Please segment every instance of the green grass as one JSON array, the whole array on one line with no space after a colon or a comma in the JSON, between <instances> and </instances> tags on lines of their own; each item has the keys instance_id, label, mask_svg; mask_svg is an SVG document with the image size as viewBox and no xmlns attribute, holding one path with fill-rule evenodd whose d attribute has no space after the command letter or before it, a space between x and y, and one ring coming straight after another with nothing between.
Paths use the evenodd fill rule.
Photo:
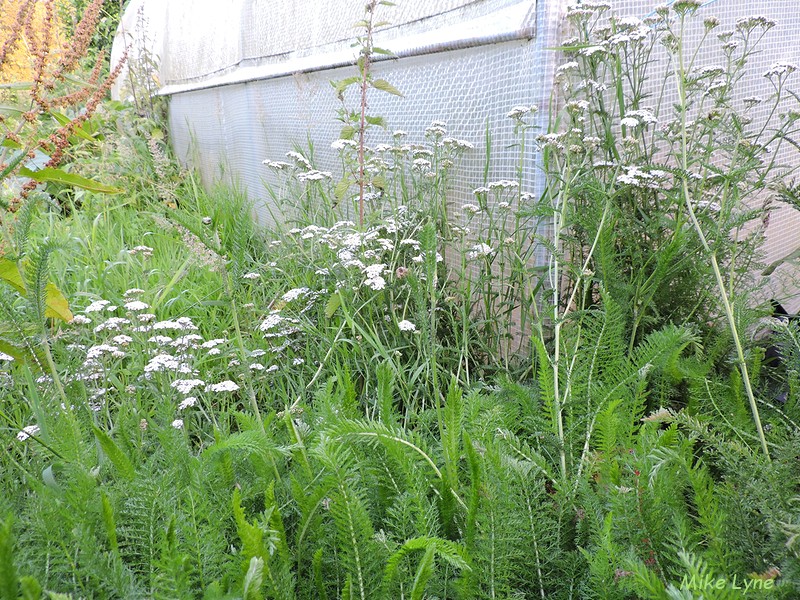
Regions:
<instances>
[{"instance_id":1,"label":"green grass","mask_svg":"<svg viewBox=\"0 0 800 600\"><path fill-rule=\"evenodd\" d=\"M448 167L426 178L410 167L415 156L397 143L398 162L384 169L386 196L373 202L362 229L347 221L347 207L334 208L335 179L303 183L290 165L280 201L287 223L269 231L255 226L248 201L236 189L207 189L152 148L154 124L140 123L123 106L110 105L103 146L82 146L77 165L127 191L116 198L48 187L53 202L4 221L6 253L21 258L31 293L0 287L1 342L22 350L19 359L0 362L0 598L415 598L739 598L744 581L771 589L747 590L747 598L794 598L800 586L798 497L800 334L792 323L781 327L782 369L762 368L758 346L745 347L771 462L763 452L733 355L734 342L711 303L715 274L703 262L680 259L682 250L700 247L674 194L619 181L620 168L598 175L591 156L542 142L548 188L540 199L525 192L527 181L486 182L469 212L470 236L457 228L458 207L447 206ZM735 262L724 234L746 217L746 212L725 218L699 212L699 225L716 231L716 249L728 264L740 332L758 322L740 286L745 269ZM62 290L77 318L70 324L42 317L48 279ZM428 137L432 165L441 165L469 149L444 146L439 126ZM552 125L555 134L572 135L580 122L566 109ZM592 127L603 130L615 116L592 106ZM533 135L524 110L513 115L522 138ZM610 138L598 152L622 154L630 149ZM660 139L650 138L654 150L635 159L651 167ZM547 249L558 260L532 265L532 257ZM697 589L696 581L723 581L723 590ZM736 251L746 258L759 242L754 237ZM156 186L142 174L163 173ZM786 391L785 402L775 400L773 390ZM546 229L557 213L560 227Z\"/></svg>"}]
</instances>

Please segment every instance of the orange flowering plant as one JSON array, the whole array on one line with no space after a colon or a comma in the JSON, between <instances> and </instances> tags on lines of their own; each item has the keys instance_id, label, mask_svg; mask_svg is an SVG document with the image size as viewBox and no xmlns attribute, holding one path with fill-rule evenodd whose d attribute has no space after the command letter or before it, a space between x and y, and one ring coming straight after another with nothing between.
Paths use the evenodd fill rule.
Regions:
<instances>
[{"instance_id":1,"label":"orange flowering plant","mask_svg":"<svg viewBox=\"0 0 800 600\"><path fill-rule=\"evenodd\" d=\"M95 133L90 120L122 68L122 60L104 77L105 54L99 51L92 67L84 64L101 12L103 0L90 0L70 35L65 35L59 15L63 7L55 0L0 0L0 12L4 19L0 34L0 213L0 224L9 236L0 242L0 279L22 296L35 315L35 328L25 328L18 324L11 333L0 327L0 351L42 366L49 356L47 319L70 321L72 316L66 296L52 283L48 282L47 270L48 258L55 248L48 241L38 248L28 248L27 235L35 209L50 185L78 187L101 193L117 193L121 190L71 172L65 165L69 160L69 148L83 141L94 141ZM15 304L0 297L5 312L16 313ZM52 360L47 361L53 372Z\"/></svg>"},{"instance_id":2,"label":"orange flowering plant","mask_svg":"<svg viewBox=\"0 0 800 600\"><path fill-rule=\"evenodd\" d=\"M55 0L24 0L20 2L0 0L0 11L15 15L0 36L0 182L15 176L21 183L10 201L3 200L3 208L15 213L23 201L39 184L51 182L85 188L97 192L116 193L120 190L60 169L69 147L80 140L92 140L93 136L87 124L121 70L124 59L103 80L104 52L99 52L86 80L75 75L81 70L81 61L86 55L99 19L103 0L93 0L87 5L79 22L68 39L61 35ZM20 69L18 56L23 45L27 50L27 64ZM18 77L21 72L28 74L30 81L7 81L9 75Z\"/></svg>"}]
</instances>

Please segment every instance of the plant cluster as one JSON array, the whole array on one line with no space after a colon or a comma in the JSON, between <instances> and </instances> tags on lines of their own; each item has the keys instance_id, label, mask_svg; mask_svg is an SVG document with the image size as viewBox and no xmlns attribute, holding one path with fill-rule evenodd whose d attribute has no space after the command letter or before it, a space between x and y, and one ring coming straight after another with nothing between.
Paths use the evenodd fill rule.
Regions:
<instances>
[{"instance_id":1,"label":"plant cluster","mask_svg":"<svg viewBox=\"0 0 800 600\"><path fill-rule=\"evenodd\" d=\"M698 20L698 2L681 0L645 22L609 14L606 4L586 2L568 13L577 37L565 43L549 131L534 131L531 105L510 109L522 148L534 142L541 151L546 187L537 197L520 169L507 180L475 180L474 200L455 207L447 192L453 167L475 142L453 138L441 121L430 124L422 141L395 130L383 144L346 134L331 144L341 155L341 174L317 169L312 147L264 163L286 177L271 193L280 226L257 229L248 202L233 189L204 190L153 147L159 124L119 104L107 104L97 121L107 142L99 156L82 149L81 164L129 191L125 201L84 190L68 215L25 211L24 239L38 242L36 264L48 263L75 314L65 326L48 319L44 278L35 280L39 329L28 332L16 297L0 303L31 355L0 353L0 598L360 598L794 598L799 588L800 335L794 322L778 322L780 368L761 363L758 349L745 337L756 316L743 293L761 236L745 233L779 169L776 156L796 125L784 83L793 66L777 65L765 74L776 94L757 103L734 92L771 21L750 18L717 36L715 19ZM722 68L694 64L703 53L682 45L692 23L721 44ZM650 68L658 52L669 58L671 89L654 94ZM165 173L157 187L141 181L144 168ZM777 130L758 119L771 113L786 115ZM369 181L352 203L342 201L358 181ZM356 82L373 82L365 59Z\"/></svg>"}]
</instances>

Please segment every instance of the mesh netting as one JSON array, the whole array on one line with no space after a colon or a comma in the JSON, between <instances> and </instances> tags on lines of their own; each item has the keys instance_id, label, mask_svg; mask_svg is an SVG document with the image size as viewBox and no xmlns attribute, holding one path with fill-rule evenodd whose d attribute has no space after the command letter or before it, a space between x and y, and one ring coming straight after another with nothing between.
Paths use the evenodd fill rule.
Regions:
<instances>
[{"instance_id":1,"label":"mesh netting","mask_svg":"<svg viewBox=\"0 0 800 600\"><path fill-rule=\"evenodd\" d=\"M451 206L474 201L472 190L483 184L486 155L485 134L488 128L492 137L489 179L508 178L520 162L512 121L505 116L511 107L518 104L545 103L549 93L542 57L541 41L518 40L375 63L374 76L384 78L406 94L403 98L375 92L369 96L369 113L385 116L389 130L371 129L368 142L372 145L390 141L390 132L395 129L408 131L407 143L422 143L424 129L434 120L446 122L449 135L472 142L476 148L468 153L452 173ZM173 95L170 108L173 142L178 154L199 169L207 183L218 180L241 184L252 198L268 198L265 186L280 187L282 178L261 164L264 159L284 160L287 151L314 146L315 168L341 172L339 156L329 145L338 138L341 124L335 119L340 105L329 82L354 75L356 69L351 66ZM523 175L533 188L536 184L536 163L530 150ZM263 203L256 211L262 222L272 222L272 210ZM346 101L351 108L358 103L350 96Z\"/></svg>"},{"instance_id":2,"label":"mesh netting","mask_svg":"<svg viewBox=\"0 0 800 600\"><path fill-rule=\"evenodd\" d=\"M363 2L346 0L318 4L237 0L224 5L204 0L191 2L149 3L149 9L164 16L161 80L171 97L170 124L173 144L179 157L199 171L207 184L217 181L240 184L252 199L261 201L256 217L265 224L273 220L266 187L282 184L276 174L262 165L264 159L283 160L287 151L314 145L316 168L340 173L340 162L330 145L340 130L335 114L340 105L328 82L357 74L352 62L352 24L363 16ZM434 120L446 121L449 134L476 144L453 173L449 202L455 207L475 200L471 190L482 184L487 150L483 141L487 126L493 135L488 180L513 178L520 157L512 122L504 115L516 104L548 105L557 53L551 50L560 41L566 0L405 0L379 17L394 22L378 34L377 44L404 49L399 58L375 63L375 76L385 78L407 95L402 99L376 92L370 96L370 113L384 116L390 129L406 129L409 142L422 142L424 128ZM765 37L748 67L749 75L737 84L738 101L747 96L770 96L773 90L762 74L777 60L797 62L800 45L800 16L795 0L770 0L758 3L757 11L780 24ZM792 252L797 245L800 219L792 208L782 207L771 215L764 260L767 264ZM754 13L754 4L743 0L710 0L700 10L700 16L717 15L721 30ZM614 4L615 14L645 18L662 2L655 0L623 0ZM538 195L544 185L531 149L522 169L527 190ZM651 81L671 93L664 55L651 68ZM389 142L389 134L373 128L368 143ZM699 55L698 64L720 64L720 54ZM686 40L690 47L698 42L702 33L702 21ZM543 110L536 123L539 132L545 130L547 118ZM790 292L775 288L774 295L785 298ZM462 23L465 40L456 39ZM789 305L797 309L800 299L789 300ZM778 163L788 160L789 154L778 156ZM436 47L438 38L448 43Z\"/></svg>"},{"instance_id":3,"label":"mesh netting","mask_svg":"<svg viewBox=\"0 0 800 600\"><path fill-rule=\"evenodd\" d=\"M209 180L225 175L228 181L241 183L253 198L264 197L264 185L280 186L281 178L261 164L263 159L284 160L287 151L314 145L315 168L332 171L340 170L338 154L329 148L342 126L336 119L339 104L329 82L352 75L352 69L344 68L178 95L172 98L170 107L174 145L180 156L189 158ZM403 98L378 93L371 94L370 114L386 115L390 128L408 131L408 143L423 143L423 130L435 119L446 122L449 135L475 143L476 149L467 153L453 174L452 202L466 202L473 198L472 190L483 184L485 156L484 134L488 126L493 138L490 166L490 180L512 176L519 161L519 153L514 145L513 123L505 116L511 106L538 100L545 94L533 68L520 67L533 64L534 46L530 43L508 43L436 55L436 59L417 57L376 65L376 76L384 77L408 94ZM374 128L368 137L370 145L391 141L389 133ZM534 182L535 162L531 156L525 163L525 179ZM479 84L476 80L488 76L502 85ZM266 210L260 210L259 218L270 221Z\"/></svg>"},{"instance_id":4,"label":"mesh netting","mask_svg":"<svg viewBox=\"0 0 800 600\"><path fill-rule=\"evenodd\" d=\"M785 61L797 64L800 60L800 13L794 0L771 0L755 3L738 0L712 0L703 3L685 39L688 49L697 48L704 34L703 19L712 16L719 18L720 24L711 34L711 42L703 45L704 50L695 59L698 67L725 65L720 43L715 39L717 34L735 27L737 20L760 15L778 23L759 41L757 53L751 57L746 67L746 74L736 85L732 100L734 107L741 110L745 98L759 97L767 100L774 92L772 85L764 75L775 62ZM761 260L767 264L787 256L800 246L800 213L793 208L782 204L775 204L771 213ZM794 312L800 309L800 299L797 292L799 277L797 270L788 264L784 264L771 276L764 293L780 299ZM656 62L651 65L650 74L654 96L660 93L665 81L666 94L663 105L667 106L677 100L674 82L669 76L666 52L662 50L656 52ZM618 15L642 18L653 15L656 7L665 3L655 0L624 0L614 3L614 10ZM797 148L784 142L774 161L779 172L797 165ZM771 109L770 102L765 103L747 111L754 120L747 130L753 134L762 127ZM790 86L796 88L796 79L790 79ZM780 110L787 111L788 105L784 104Z\"/></svg>"}]
</instances>

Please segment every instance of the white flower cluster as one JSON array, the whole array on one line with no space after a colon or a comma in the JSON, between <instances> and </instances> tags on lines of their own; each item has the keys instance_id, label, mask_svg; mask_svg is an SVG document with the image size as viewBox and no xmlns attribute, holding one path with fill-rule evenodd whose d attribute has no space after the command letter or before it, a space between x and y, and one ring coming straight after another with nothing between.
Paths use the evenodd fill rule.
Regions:
<instances>
[{"instance_id":1,"label":"white flower cluster","mask_svg":"<svg viewBox=\"0 0 800 600\"><path fill-rule=\"evenodd\" d=\"M179 358L169 354L162 353L155 356L145 365L144 370L145 374L150 374L160 372L174 372L184 374L192 374L193 370L189 364L180 360Z\"/></svg>"},{"instance_id":2,"label":"white flower cluster","mask_svg":"<svg viewBox=\"0 0 800 600\"><path fill-rule=\"evenodd\" d=\"M630 185L635 187L653 189L659 189L663 187L664 181L669 175L666 171L655 169L645 171L636 166L624 166L625 172L617 176L617 182L624 185Z\"/></svg>"},{"instance_id":3,"label":"white flower cluster","mask_svg":"<svg viewBox=\"0 0 800 600\"><path fill-rule=\"evenodd\" d=\"M788 75L796 71L799 67L795 64L784 61L780 61L771 65L771 66L767 71L763 73L763 76L770 79L775 77L779 79L785 75Z\"/></svg>"},{"instance_id":4,"label":"white flower cluster","mask_svg":"<svg viewBox=\"0 0 800 600\"><path fill-rule=\"evenodd\" d=\"M467 254L468 259L485 258L491 256L495 251L493 248L485 243L480 243L473 246L471 250Z\"/></svg>"},{"instance_id":5,"label":"white flower cluster","mask_svg":"<svg viewBox=\"0 0 800 600\"><path fill-rule=\"evenodd\" d=\"M399 330L405 332L414 332L417 330L416 326L413 322L406 320L402 320L397 323Z\"/></svg>"},{"instance_id":6,"label":"white flower cluster","mask_svg":"<svg viewBox=\"0 0 800 600\"><path fill-rule=\"evenodd\" d=\"M288 303L292 302L297 299L307 295L310 293L310 289L306 287L301 287L290 290L283 294L282 298L281 298L283 302Z\"/></svg>"},{"instance_id":7,"label":"white flower cluster","mask_svg":"<svg viewBox=\"0 0 800 600\"><path fill-rule=\"evenodd\" d=\"M139 312L145 310L149 308L148 304L142 301L138 300L132 300L125 303L124 306L126 309L132 312Z\"/></svg>"},{"instance_id":8,"label":"white flower cluster","mask_svg":"<svg viewBox=\"0 0 800 600\"><path fill-rule=\"evenodd\" d=\"M386 269L386 265L382 263L366 266L364 269L364 273L366 278L363 284L373 290L378 291L385 288L386 282L382 275Z\"/></svg>"},{"instance_id":9,"label":"white flower cluster","mask_svg":"<svg viewBox=\"0 0 800 600\"><path fill-rule=\"evenodd\" d=\"M239 390L240 386L234 382L229 380L226 380L221 382L207 386L206 390L217 393L227 392L231 392Z\"/></svg>"},{"instance_id":10,"label":"white flower cluster","mask_svg":"<svg viewBox=\"0 0 800 600\"><path fill-rule=\"evenodd\" d=\"M519 121L527 115L532 115L538 113L538 106L534 105L516 105L505 115L509 118Z\"/></svg>"},{"instance_id":11,"label":"white flower cluster","mask_svg":"<svg viewBox=\"0 0 800 600\"><path fill-rule=\"evenodd\" d=\"M297 180L302 182L311 181L319 181L333 178L332 177L332 173L327 171L321 171L313 169L306 172L300 173L297 176Z\"/></svg>"}]
</instances>

